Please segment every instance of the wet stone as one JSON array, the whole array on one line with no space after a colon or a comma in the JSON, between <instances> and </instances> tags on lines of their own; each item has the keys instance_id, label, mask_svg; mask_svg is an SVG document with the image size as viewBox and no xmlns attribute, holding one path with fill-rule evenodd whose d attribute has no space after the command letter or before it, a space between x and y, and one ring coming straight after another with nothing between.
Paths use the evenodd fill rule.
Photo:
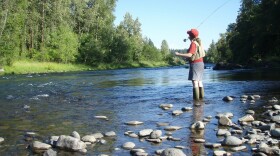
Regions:
<instances>
[{"instance_id":1,"label":"wet stone","mask_svg":"<svg viewBox=\"0 0 280 156\"><path fill-rule=\"evenodd\" d=\"M128 149L129 150L134 148L135 146L136 145L132 142L127 142L125 143L121 146L125 149Z\"/></svg>"}]
</instances>

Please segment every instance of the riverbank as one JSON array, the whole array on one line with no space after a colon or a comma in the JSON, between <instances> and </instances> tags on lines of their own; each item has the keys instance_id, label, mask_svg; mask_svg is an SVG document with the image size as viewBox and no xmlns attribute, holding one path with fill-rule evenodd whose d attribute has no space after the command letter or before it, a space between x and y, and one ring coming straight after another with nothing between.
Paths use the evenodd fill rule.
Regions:
<instances>
[{"instance_id":1,"label":"riverbank","mask_svg":"<svg viewBox=\"0 0 280 156\"><path fill-rule=\"evenodd\" d=\"M46 62L26 61L15 61L12 66L4 66L4 68L0 71L0 75L20 74L24 74L45 73L58 73L62 72L83 71L102 70L113 69L131 68L148 67L155 67L168 66L168 64L164 62L146 62L119 64L100 64L94 67L81 64L63 64L51 62Z\"/></svg>"}]
</instances>

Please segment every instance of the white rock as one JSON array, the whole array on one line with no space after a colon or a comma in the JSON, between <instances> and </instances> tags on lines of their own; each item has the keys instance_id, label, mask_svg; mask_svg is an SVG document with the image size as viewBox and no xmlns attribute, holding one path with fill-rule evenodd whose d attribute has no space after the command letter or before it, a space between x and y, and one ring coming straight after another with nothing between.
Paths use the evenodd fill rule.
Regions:
<instances>
[{"instance_id":1,"label":"white rock","mask_svg":"<svg viewBox=\"0 0 280 156\"><path fill-rule=\"evenodd\" d=\"M248 114L244 116L238 119L240 120L237 121L242 122L250 122L254 121L254 117L252 115Z\"/></svg>"},{"instance_id":2,"label":"white rock","mask_svg":"<svg viewBox=\"0 0 280 156\"><path fill-rule=\"evenodd\" d=\"M96 138L92 135L87 135L83 136L81 140L85 142L95 143L96 142Z\"/></svg>"},{"instance_id":3,"label":"white rock","mask_svg":"<svg viewBox=\"0 0 280 156\"><path fill-rule=\"evenodd\" d=\"M186 156L183 152L182 150L174 148L168 148L163 151L162 152L160 156Z\"/></svg>"},{"instance_id":4,"label":"white rock","mask_svg":"<svg viewBox=\"0 0 280 156\"><path fill-rule=\"evenodd\" d=\"M78 132L74 131L73 131L71 135L69 135L80 140L80 136Z\"/></svg>"},{"instance_id":5,"label":"white rock","mask_svg":"<svg viewBox=\"0 0 280 156\"><path fill-rule=\"evenodd\" d=\"M5 139L1 137L0 138L0 143L4 141Z\"/></svg>"},{"instance_id":6,"label":"white rock","mask_svg":"<svg viewBox=\"0 0 280 156\"><path fill-rule=\"evenodd\" d=\"M177 116L183 114L183 111L181 110L174 110L172 113L172 115Z\"/></svg>"},{"instance_id":7,"label":"white rock","mask_svg":"<svg viewBox=\"0 0 280 156\"><path fill-rule=\"evenodd\" d=\"M34 141L32 145L32 149L35 150L47 150L51 148L51 145L37 141Z\"/></svg>"},{"instance_id":8,"label":"white rock","mask_svg":"<svg viewBox=\"0 0 280 156\"><path fill-rule=\"evenodd\" d=\"M163 129L167 131L172 131L181 129L183 127L177 126L168 126Z\"/></svg>"},{"instance_id":9,"label":"white rock","mask_svg":"<svg viewBox=\"0 0 280 156\"><path fill-rule=\"evenodd\" d=\"M153 130L154 129L146 129L139 131L138 135L141 137L148 136L150 135Z\"/></svg>"},{"instance_id":10,"label":"white rock","mask_svg":"<svg viewBox=\"0 0 280 156\"><path fill-rule=\"evenodd\" d=\"M111 132L106 132L104 135L107 137L111 137L116 136L116 133L113 131L109 131Z\"/></svg>"},{"instance_id":11,"label":"white rock","mask_svg":"<svg viewBox=\"0 0 280 156\"><path fill-rule=\"evenodd\" d=\"M143 124L143 122L137 121L128 121L130 122L126 122L125 124L130 125L139 125Z\"/></svg>"},{"instance_id":12,"label":"white rock","mask_svg":"<svg viewBox=\"0 0 280 156\"><path fill-rule=\"evenodd\" d=\"M129 150L134 148L135 146L136 145L132 142L127 142L125 143L121 146L125 149L128 149Z\"/></svg>"},{"instance_id":13,"label":"white rock","mask_svg":"<svg viewBox=\"0 0 280 156\"><path fill-rule=\"evenodd\" d=\"M93 118L100 119L109 119L105 116L96 116Z\"/></svg>"}]
</instances>

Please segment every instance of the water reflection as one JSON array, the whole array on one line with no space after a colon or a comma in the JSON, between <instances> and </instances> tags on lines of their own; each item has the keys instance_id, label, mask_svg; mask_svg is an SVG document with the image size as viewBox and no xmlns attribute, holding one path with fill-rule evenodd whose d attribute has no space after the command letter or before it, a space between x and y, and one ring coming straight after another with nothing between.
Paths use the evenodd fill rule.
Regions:
<instances>
[{"instance_id":1,"label":"water reflection","mask_svg":"<svg viewBox=\"0 0 280 156\"><path fill-rule=\"evenodd\" d=\"M204 145L204 143L199 143L195 142L195 139L204 139L204 134L205 130L200 130L192 129L191 132L190 140L192 155L195 156L199 156L206 155L206 151ZM204 108L205 102L201 100L197 101L196 99L193 103L193 122L202 121L204 114Z\"/></svg>"}]
</instances>

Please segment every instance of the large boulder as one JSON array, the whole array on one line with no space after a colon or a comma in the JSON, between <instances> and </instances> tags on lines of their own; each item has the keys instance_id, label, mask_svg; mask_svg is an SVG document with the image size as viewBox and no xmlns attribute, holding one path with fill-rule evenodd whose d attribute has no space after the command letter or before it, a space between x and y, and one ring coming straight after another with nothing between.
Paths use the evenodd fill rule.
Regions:
<instances>
[{"instance_id":1,"label":"large boulder","mask_svg":"<svg viewBox=\"0 0 280 156\"><path fill-rule=\"evenodd\" d=\"M183 152L182 150L174 148L168 148L166 149L162 152L160 156L186 156Z\"/></svg>"},{"instance_id":2,"label":"large boulder","mask_svg":"<svg viewBox=\"0 0 280 156\"><path fill-rule=\"evenodd\" d=\"M61 135L58 140L56 146L62 149L65 149L74 151L78 151L82 150L86 148L86 144L82 141L79 140L79 139L69 136Z\"/></svg>"}]
</instances>

